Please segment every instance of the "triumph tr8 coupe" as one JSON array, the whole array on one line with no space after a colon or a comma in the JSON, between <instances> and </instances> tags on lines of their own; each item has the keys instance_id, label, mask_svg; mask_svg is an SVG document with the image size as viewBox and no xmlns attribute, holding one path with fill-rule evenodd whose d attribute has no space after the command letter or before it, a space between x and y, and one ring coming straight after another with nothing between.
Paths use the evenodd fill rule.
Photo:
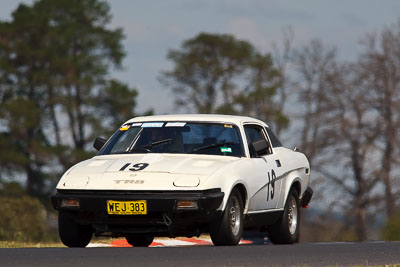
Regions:
<instances>
[{"instance_id":1,"label":"triumph tr8 coupe","mask_svg":"<svg viewBox=\"0 0 400 267\"><path fill-rule=\"evenodd\" d=\"M97 137L92 146L100 152L92 158L81 162L67 170L58 183L56 193L50 197L53 207L58 211L59 238L67 247L84 247L88 245L93 235L100 236L125 237L128 243L134 246L149 246L155 237L198 236L203 233L209 233L214 245L237 245L246 230L266 231L271 241L277 244L289 244L298 242L299 236L300 211L302 207L307 207L314 191L309 187L310 169L308 161L303 153L283 147L266 123L249 117L221 115L168 115L137 117L127 121L108 139Z\"/></svg>"}]
</instances>

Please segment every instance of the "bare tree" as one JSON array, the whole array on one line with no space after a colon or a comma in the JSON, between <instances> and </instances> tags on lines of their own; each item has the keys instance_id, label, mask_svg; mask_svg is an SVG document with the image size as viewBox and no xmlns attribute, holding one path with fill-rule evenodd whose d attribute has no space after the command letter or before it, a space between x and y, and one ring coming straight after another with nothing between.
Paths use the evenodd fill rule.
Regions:
<instances>
[{"instance_id":1,"label":"bare tree","mask_svg":"<svg viewBox=\"0 0 400 267\"><path fill-rule=\"evenodd\" d=\"M376 120L374 123L380 125L380 137L377 141L380 149L381 165L377 175L382 181L385 187L385 198L386 214L388 218L394 215L396 195L392 186L394 177L395 160L399 155L400 102L400 18L397 23L389 27L385 27L380 35L372 34L368 35L365 39L365 51L361 55L359 60L360 74L360 78L364 80L364 84L368 90L370 106L377 112Z\"/></svg>"},{"instance_id":2,"label":"bare tree","mask_svg":"<svg viewBox=\"0 0 400 267\"><path fill-rule=\"evenodd\" d=\"M379 133L379 129L373 122L376 115L369 107L368 91L363 84L356 72L357 64L339 64L336 59L336 50L331 47L325 47L319 40L314 40L301 50L297 50L295 54L295 62L298 73L298 80L297 87L301 102L305 106L302 115L303 124L301 132L302 147L312 164L313 170L324 177L326 181L331 181L339 189L337 194L331 187L329 196L336 206L341 208L348 214L349 220L356 232L357 240L362 241L367 239L367 228L368 212L380 196L376 194L374 189L379 180L373 175L376 170L376 164L372 164L376 155L376 139Z\"/></svg>"},{"instance_id":3,"label":"bare tree","mask_svg":"<svg viewBox=\"0 0 400 267\"><path fill-rule=\"evenodd\" d=\"M335 144L332 148L336 148L331 153L331 164L343 165L345 170L349 170L349 175L337 169L329 172L324 170L323 172L328 178L333 181L349 194L350 201L347 205L350 215L354 216L355 227L358 240L362 241L367 239L367 210L377 204L375 199L379 199L379 194L373 192L379 180L373 175L376 170L377 163L375 159L376 153L376 148L375 141L379 134L379 130L373 122L375 115L369 106L368 94L366 94L366 88L362 86L354 74L354 69L358 66L352 65L347 68L342 67L344 80L340 81L334 81L335 85L329 95L329 102L331 106L329 120L331 128L328 132Z\"/></svg>"},{"instance_id":4,"label":"bare tree","mask_svg":"<svg viewBox=\"0 0 400 267\"><path fill-rule=\"evenodd\" d=\"M296 78L296 83L294 87L294 93L299 94L299 101L303 104L304 110L296 109L297 116L301 117L303 122L301 129L301 150L305 152L309 160L312 164L316 155L322 148L327 146L326 139L319 138L324 121L323 115L326 114L326 93L330 79L336 75L337 68L336 57L336 49L332 47L326 48L320 40L312 40L308 45L299 50L294 51L293 59L297 73Z\"/></svg>"},{"instance_id":5,"label":"bare tree","mask_svg":"<svg viewBox=\"0 0 400 267\"><path fill-rule=\"evenodd\" d=\"M277 99L276 101L277 109L283 112L289 99L288 95L292 86L289 73L293 55L293 43L295 34L293 29L289 26L282 28L282 43L278 44L274 42L272 45L272 57L274 65L278 72L279 78L279 85L277 88ZM277 135L279 135L283 129L279 126L274 129Z\"/></svg>"}]
</instances>

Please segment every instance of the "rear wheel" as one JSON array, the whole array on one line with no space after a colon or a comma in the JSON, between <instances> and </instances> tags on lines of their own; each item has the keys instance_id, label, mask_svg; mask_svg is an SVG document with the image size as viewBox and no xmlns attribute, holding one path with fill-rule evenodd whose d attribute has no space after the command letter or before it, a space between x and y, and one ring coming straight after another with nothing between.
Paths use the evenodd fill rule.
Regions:
<instances>
[{"instance_id":1,"label":"rear wheel","mask_svg":"<svg viewBox=\"0 0 400 267\"><path fill-rule=\"evenodd\" d=\"M90 242L92 236L93 230L91 226L85 225L81 225L75 222L68 214L69 213L59 212L58 220L59 234L62 243L68 247L86 247Z\"/></svg>"},{"instance_id":2,"label":"rear wheel","mask_svg":"<svg viewBox=\"0 0 400 267\"><path fill-rule=\"evenodd\" d=\"M233 246L238 244L242 236L243 228L243 203L242 198L240 192L236 189L234 189L231 194L229 198L224 212L221 218L211 225L210 234L212 241L214 245L219 246L226 245Z\"/></svg>"},{"instance_id":3,"label":"rear wheel","mask_svg":"<svg viewBox=\"0 0 400 267\"><path fill-rule=\"evenodd\" d=\"M285 206L284 212L281 218L274 224L268 227L269 237L272 243L279 244L292 244L298 242L299 238L300 209L298 191L292 188L288 196Z\"/></svg>"},{"instance_id":4,"label":"rear wheel","mask_svg":"<svg viewBox=\"0 0 400 267\"><path fill-rule=\"evenodd\" d=\"M154 236L144 235L129 235L131 236L126 236L126 239L129 244L135 247L147 247L153 242L154 238Z\"/></svg>"}]
</instances>

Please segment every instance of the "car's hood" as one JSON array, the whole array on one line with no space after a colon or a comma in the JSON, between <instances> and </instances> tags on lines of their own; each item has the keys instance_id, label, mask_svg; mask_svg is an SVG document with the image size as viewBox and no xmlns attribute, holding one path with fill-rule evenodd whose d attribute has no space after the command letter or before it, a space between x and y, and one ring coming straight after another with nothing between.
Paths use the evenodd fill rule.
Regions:
<instances>
[{"instance_id":1,"label":"car's hood","mask_svg":"<svg viewBox=\"0 0 400 267\"><path fill-rule=\"evenodd\" d=\"M93 158L82 162L74 166L63 175L57 186L58 189L82 189L105 190L175 190L179 188L183 190L188 190L201 187L202 185L212 173L223 168L239 159L239 158L220 156L194 155L155 154L133 154L128 155L111 155L97 156Z\"/></svg>"},{"instance_id":2,"label":"car's hood","mask_svg":"<svg viewBox=\"0 0 400 267\"><path fill-rule=\"evenodd\" d=\"M227 164L238 159L234 157L196 155L160 154L131 154L129 155L117 155L97 156L89 160L82 162L71 169L69 174L99 174L127 172L160 173L181 174L204 175L209 175Z\"/></svg>"}]
</instances>

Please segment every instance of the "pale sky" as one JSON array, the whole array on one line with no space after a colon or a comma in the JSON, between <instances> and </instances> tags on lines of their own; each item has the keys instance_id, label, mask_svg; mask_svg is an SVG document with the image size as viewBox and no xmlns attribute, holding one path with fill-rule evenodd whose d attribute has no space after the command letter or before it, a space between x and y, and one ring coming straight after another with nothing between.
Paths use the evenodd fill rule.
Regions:
<instances>
[{"instance_id":1,"label":"pale sky","mask_svg":"<svg viewBox=\"0 0 400 267\"><path fill-rule=\"evenodd\" d=\"M137 1L133 0L117 0L109 2L113 18L111 27L122 27L126 36L124 45L127 55L124 61L124 71L112 72L112 77L117 78L138 89L139 93L137 111L142 112L150 108L154 109L157 114L177 112L173 104L174 98L170 91L159 83L158 78L161 70L168 70L172 64L165 59L169 49L177 49L183 41L193 37L200 32L221 33L230 33L241 39L246 39L264 52L270 51L272 42L279 42L281 38L281 31L283 27L290 26L294 29L295 35L294 46L298 47L312 39L319 38L326 44L337 46L340 59L355 59L360 49L359 41L367 33L380 30L385 26L396 22L400 15L400 1L394 0L338 0L334 1L320 0L295 0L289 1L273 0L202 0ZM0 20L9 20L11 12L15 9L20 1L10 0L0 0ZM29 4L33 1L23 1Z\"/></svg>"}]
</instances>

